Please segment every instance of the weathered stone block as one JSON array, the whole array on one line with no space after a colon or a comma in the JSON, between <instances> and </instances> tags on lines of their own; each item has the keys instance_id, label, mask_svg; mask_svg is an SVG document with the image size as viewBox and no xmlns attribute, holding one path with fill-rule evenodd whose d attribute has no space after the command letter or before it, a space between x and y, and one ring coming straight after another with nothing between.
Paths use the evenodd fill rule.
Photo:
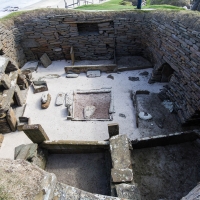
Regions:
<instances>
[{"instance_id":1,"label":"weathered stone block","mask_svg":"<svg viewBox=\"0 0 200 200\"><path fill-rule=\"evenodd\" d=\"M141 200L141 197L140 192L136 185L134 184L128 185L130 184L118 184L120 185L116 185L117 196L120 198L128 199L133 200Z\"/></svg>"},{"instance_id":2,"label":"weathered stone block","mask_svg":"<svg viewBox=\"0 0 200 200\"><path fill-rule=\"evenodd\" d=\"M4 73L9 61L9 59L5 57L1 56L0 57L0 73Z\"/></svg>"},{"instance_id":3,"label":"weathered stone block","mask_svg":"<svg viewBox=\"0 0 200 200\"><path fill-rule=\"evenodd\" d=\"M44 130L40 124L35 124L33 125L24 125L23 130L24 132L30 140L34 143L40 143L46 140L50 140L49 139L47 135Z\"/></svg>"},{"instance_id":4,"label":"weathered stone block","mask_svg":"<svg viewBox=\"0 0 200 200\"><path fill-rule=\"evenodd\" d=\"M18 105L21 106L23 105L24 101L21 91L18 85L15 86L15 90L14 94Z\"/></svg>"},{"instance_id":5,"label":"weathered stone block","mask_svg":"<svg viewBox=\"0 0 200 200\"><path fill-rule=\"evenodd\" d=\"M11 82L9 76L6 74L2 74L1 78L1 82L5 89L9 89L11 86Z\"/></svg>"},{"instance_id":6,"label":"weathered stone block","mask_svg":"<svg viewBox=\"0 0 200 200\"><path fill-rule=\"evenodd\" d=\"M40 59L45 68L47 68L50 64L51 66L52 62L46 53L45 54L44 53Z\"/></svg>"},{"instance_id":7,"label":"weathered stone block","mask_svg":"<svg viewBox=\"0 0 200 200\"><path fill-rule=\"evenodd\" d=\"M9 90L5 90L4 89L3 94L4 95L0 96L0 113L4 113L10 108L10 104L11 104L14 93L15 87L11 87Z\"/></svg>"},{"instance_id":8,"label":"weathered stone block","mask_svg":"<svg viewBox=\"0 0 200 200\"><path fill-rule=\"evenodd\" d=\"M131 168L131 159L129 147L130 146L129 141L126 135L117 135L119 136L115 136L111 137L110 142L110 147L112 162L113 168L118 169L122 169Z\"/></svg>"},{"instance_id":9,"label":"weathered stone block","mask_svg":"<svg viewBox=\"0 0 200 200\"><path fill-rule=\"evenodd\" d=\"M131 182L133 179L133 171L130 169L113 169L115 168L111 169L112 182L117 183L127 182Z\"/></svg>"}]
</instances>

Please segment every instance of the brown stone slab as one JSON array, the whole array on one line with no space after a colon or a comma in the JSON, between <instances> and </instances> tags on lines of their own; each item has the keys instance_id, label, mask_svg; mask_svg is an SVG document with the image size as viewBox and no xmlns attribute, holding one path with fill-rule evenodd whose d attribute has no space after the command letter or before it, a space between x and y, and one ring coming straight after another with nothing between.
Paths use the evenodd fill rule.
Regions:
<instances>
[{"instance_id":1,"label":"brown stone slab","mask_svg":"<svg viewBox=\"0 0 200 200\"><path fill-rule=\"evenodd\" d=\"M112 182L117 183L127 182L131 182L133 179L133 171L130 169L113 169L115 168L111 169Z\"/></svg>"},{"instance_id":2,"label":"brown stone slab","mask_svg":"<svg viewBox=\"0 0 200 200\"><path fill-rule=\"evenodd\" d=\"M115 64L103 64L101 65L85 65L69 66L65 67L65 72L67 73L71 72L78 73L78 74L83 72L85 73L89 70L100 70L102 72L114 72L115 68L116 70L117 65Z\"/></svg>"},{"instance_id":3,"label":"brown stone slab","mask_svg":"<svg viewBox=\"0 0 200 200\"><path fill-rule=\"evenodd\" d=\"M34 124L32 125L24 125L23 128L24 133L26 134L33 143L40 143L46 140L50 140L49 139L47 135L44 130L40 124Z\"/></svg>"},{"instance_id":4,"label":"brown stone slab","mask_svg":"<svg viewBox=\"0 0 200 200\"><path fill-rule=\"evenodd\" d=\"M113 124L108 124L108 128L109 138L111 138L113 136L119 135L119 125L116 123L111 123Z\"/></svg>"},{"instance_id":5,"label":"brown stone slab","mask_svg":"<svg viewBox=\"0 0 200 200\"><path fill-rule=\"evenodd\" d=\"M15 88L14 94L18 105L21 106L23 105L23 100L24 102L23 97L21 91L18 85L16 85Z\"/></svg>"},{"instance_id":6,"label":"brown stone slab","mask_svg":"<svg viewBox=\"0 0 200 200\"><path fill-rule=\"evenodd\" d=\"M6 117L7 121L10 126L10 127L13 132L16 131L17 120L14 112L12 108L10 107L7 113Z\"/></svg>"}]
</instances>

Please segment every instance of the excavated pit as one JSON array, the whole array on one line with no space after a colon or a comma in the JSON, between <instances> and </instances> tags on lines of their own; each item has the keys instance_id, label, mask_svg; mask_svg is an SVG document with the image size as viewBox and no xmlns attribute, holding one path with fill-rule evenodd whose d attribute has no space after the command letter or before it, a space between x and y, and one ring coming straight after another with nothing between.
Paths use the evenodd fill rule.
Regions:
<instances>
[{"instance_id":1,"label":"excavated pit","mask_svg":"<svg viewBox=\"0 0 200 200\"><path fill-rule=\"evenodd\" d=\"M77 188L93 193L105 195L110 195L110 171L111 169L109 165L110 162L108 158L109 158L106 152L102 152L98 153L94 153L76 154L51 154L48 156L48 160L46 168L46 171L53 173L57 176L58 181Z\"/></svg>"},{"instance_id":2,"label":"excavated pit","mask_svg":"<svg viewBox=\"0 0 200 200\"><path fill-rule=\"evenodd\" d=\"M155 200L157 199L178 200L187 195L189 191L197 185L200 180L200 173L199 169L200 165L200 148L198 142L188 142L186 143L173 145L152 147L153 148L134 149L132 155L133 169L134 179L140 189L142 200Z\"/></svg>"}]
</instances>

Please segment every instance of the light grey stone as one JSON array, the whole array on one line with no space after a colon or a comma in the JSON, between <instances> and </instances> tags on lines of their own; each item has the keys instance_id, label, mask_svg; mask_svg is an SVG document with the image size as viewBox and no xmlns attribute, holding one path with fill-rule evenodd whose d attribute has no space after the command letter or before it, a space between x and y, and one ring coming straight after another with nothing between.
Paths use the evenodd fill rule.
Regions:
<instances>
[{"instance_id":1,"label":"light grey stone","mask_svg":"<svg viewBox=\"0 0 200 200\"><path fill-rule=\"evenodd\" d=\"M90 119L94 113L96 109L96 107L94 106L86 106L84 109L84 118L86 119Z\"/></svg>"},{"instance_id":2,"label":"light grey stone","mask_svg":"<svg viewBox=\"0 0 200 200\"><path fill-rule=\"evenodd\" d=\"M200 198L200 182L196 187L189 192L188 195L187 195L180 200L199 200Z\"/></svg>"},{"instance_id":3,"label":"light grey stone","mask_svg":"<svg viewBox=\"0 0 200 200\"><path fill-rule=\"evenodd\" d=\"M41 101L42 103L46 103L47 102L47 98L48 92L47 94L46 92L42 94Z\"/></svg>"},{"instance_id":4,"label":"light grey stone","mask_svg":"<svg viewBox=\"0 0 200 200\"><path fill-rule=\"evenodd\" d=\"M101 75L101 74L100 70L91 70L87 71L87 77L91 78L100 77Z\"/></svg>"},{"instance_id":5,"label":"light grey stone","mask_svg":"<svg viewBox=\"0 0 200 200\"><path fill-rule=\"evenodd\" d=\"M144 120L148 120L152 119L152 115L148 113L143 112L139 112L138 117L139 115L139 118Z\"/></svg>"},{"instance_id":6,"label":"light grey stone","mask_svg":"<svg viewBox=\"0 0 200 200\"><path fill-rule=\"evenodd\" d=\"M111 169L112 182L117 183L127 182L131 182L133 179L133 171L130 169Z\"/></svg>"},{"instance_id":7,"label":"light grey stone","mask_svg":"<svg viewBox=\"0 0 200 200\"><path fill-rule=\"evenodd\" d=\"M1 56L0 57L0 73L4 73L8 64L9 60L8 58Z\"/></svg>"},{"instance_id":8,"label":"light grey stone","mask_svg":"<svg viewBox=\"0 0 200 200\"><path fill-rule=\"evenodd\" d=\"M141 197L139 189L138 189L136 184L130 184L132 185L127 184L123 184L125 183L117 185L116 184L116 189L117 195L119 198L123 198L133 200L141 200Z\"/></svg>"},{"instance_id":9,"label":"light grey stone","mask_svg":"<svg viewBox=\"0 0 200 200\"><path fill-rule=\"evenodd\" d=\"M76 74L72 73L74 74L68 74L67 73L66 78L76 78L80 75Z\"/></svg>"},{"instance_id":10,"label":"light grey stone","mask_svg":"<svg viewBox=\"0 0 200 200\"><path fill-rule=\"evenodd\" d=\"M63 105L65 94L63 93L58 93L57 97L56 98L56 105L58 106Z\"/></svg>"},{"instance_id":11,"label":"light grey stone","mask_svg":"<svg viewBox=\"0 0 200 200\"><path fill-rule=\"evenodd\" d=\"M66 94L65 97L65 106L68 107L72 105L73 101L71 96L69 95L71 94Z\"/></svg>"}]
</instances>

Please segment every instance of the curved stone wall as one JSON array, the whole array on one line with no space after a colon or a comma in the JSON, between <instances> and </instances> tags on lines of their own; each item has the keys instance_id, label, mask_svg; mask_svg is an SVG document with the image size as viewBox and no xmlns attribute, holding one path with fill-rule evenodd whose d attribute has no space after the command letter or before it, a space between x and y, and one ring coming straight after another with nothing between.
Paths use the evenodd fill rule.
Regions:
<instances>
[{"instance_id":1,"label":"curved stone wall","mask_svg":"<svg viewBox=\"0 0 200 200\"><path fill-rule=\"evenodd\" d=\"M200 25L200 14L195 12L185 11L157 11L97 12L62 11L56 10L31 14L31 12L26 13L14 20L13 26L8 28L1 24L1 49L5 55L11 58L13 62L21 66L27 60L37 60L43 53L47 53L52 60L64 59L68 59L70 55L70 47L74 46L75 55L76 59L113 59L115 53L116 56L135 55L141 55L151 60L154 65L151 81L160 81L162 76L160 68L165 64L169 64L174 71L169 83L169 87L164 91L175 104L175 109L179 116L182 123L200 120Z\"/></svg>"}]
</instances>

